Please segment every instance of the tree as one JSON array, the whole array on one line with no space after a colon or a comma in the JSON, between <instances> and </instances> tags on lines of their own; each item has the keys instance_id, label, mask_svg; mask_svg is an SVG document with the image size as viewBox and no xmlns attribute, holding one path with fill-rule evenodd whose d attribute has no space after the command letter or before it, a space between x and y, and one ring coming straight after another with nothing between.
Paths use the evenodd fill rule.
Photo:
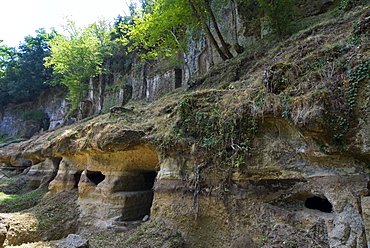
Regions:
<instances>
[{"instance_id":1,"label":"tree","mask_svg":"<svg viewBox=\"0 0 370 248\"><path fill-rule=\"evenodd\" d=\"M58 35L48 43L51 47L51 56L45 58L45 65L54 68L55 73L61 75L61 83L67 86L69 90L69 98L72 102L72 107L77 109L79 101L82 101L88 88L90 79L100 74L103 70L102 65L104 61L104 58L110 54L110 50L109 46L110 42L110 27L107 22L102 21L92 24L85 28L80 28L76 26L75 22L69 20L63 30L69 34L66 36Z\"/></svg>"},{"instance_id":2,"label":"tree","mask_svg":"<svg viewBox=\"0 0 370 248\"><path fill-rule=\"evenodd\" d=\"M17 103L30 100L42 92L42 90L48 87L48 85L44 83L52 79L52 68L47 68L43 65L45 57L49 56L50 52L47 42L55 36L55 31L48 33L43 29L38 29L35 37L29 36L25 37L24 41L18 49L18 50L4 46L0 46L0 64L2 72L0 78L0 92L1 100L0 105L4 105L10 103Z\"/></svg>"},{"instance_id":3,"label":"tree","mask_svg":"<svg viewBox=\"0 0 370 248\"><path fill-rule=\"evenodd\" d=\"M129 72L131 69L132 63L136 52L132 50L132 40L129 38L127 26L134 24L132 18L127 16L123 17L119 15L115 20L111 34L111 38L113 45L112 54L113 54L111 59L109 62L112 64L108 65L113 73L120 73L124 74ZM131 6L132 13L134 12L134 8L135 7Z\"/></svg>"},{"instance_id":4,"label":"tree","mask_svg":"<svg viewBox=\"0 0 370 248\"><path fill-rule=\"evenodd\" d=\"M124 32L121 39L122 39L124 45L131 45L131 49L136 49L144 59L156 59L159 57L168 57L176 53L185 49L185 33L186 23L191 23L191 16L187 10L188 7L185 1L175 1L170 4L168 0L158 0L152 4L146 3L146 9L142 11L132 11L131 16L131 21L127 19L120 23L120 30Z\"/></svg>"},{"instance_id":5,"label":"tree","mask_svg":"<svg viewBox=\"0 0 370 248\"><path fill-rule=\"evenodd\" d=\"M221 33L219 28L214 14L212 10L210 0L196 1L198 0L188 0L191 7L193 13L196 17L199 23L203 26L206 33L207 38L209 39L216 49L220 56L224 60L231 59L233 56L230 51ZM207 19L210 19L214 29L221 44L220 46L213 35L211 31L210 25L208 25Z\"/></svg>"},{"instance_id":6,"label":"tree","mask_svg":"<svg viewBox=\"0 0 370 248\"><path fill-rule=\"evenodd\" d=\"M293 20L293 13L292 11L294 4L298 0L258 0L259 6L262 11L269 19L271 27L275 32L276 30L278 37L282 38L289 33L288 27Z\"/></svg>"},{"instance_id":7,"label":"tree","mask_svg":"<svg viewBox=\"0 0 370 248\"><path fill-rule=\"evenodd\" d=\"M223 60L229 59L233 57L222 35L212 9L210 0L157 0L147 5L148 11L137 11L133 17L133 24L126 26L129 35L134 47L144 52L142 57L150 59L156 59L160 57L168 57L179 52L184 52L188 39L189 31L193 31L202 27L208 39L216 49L218 53ZM218 42L215 37L217 35ZM217 33L214 36L213 32Z\"/></svg>"},{"instance_id":8,"label":"tree","mask_svg":"<svg viewBox=\"0 0 370 248\"><path fill-rule=\"evenodd\" d=\"M14 59L16 55L16 52L14 48L9 47L5 45L0 45L0 78L3 77L8 64L8 63ZM4 41L0 40L0 44L1 43Z\"/></svg>"}]
</instances>

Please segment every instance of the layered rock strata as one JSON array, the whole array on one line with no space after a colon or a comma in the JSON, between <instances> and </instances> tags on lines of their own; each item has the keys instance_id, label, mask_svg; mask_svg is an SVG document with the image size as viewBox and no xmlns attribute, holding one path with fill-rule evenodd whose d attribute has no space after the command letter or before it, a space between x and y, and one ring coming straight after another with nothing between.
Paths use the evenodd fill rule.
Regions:
<instances>
[{"instance_id":1,"label":"layered rock strata","mask_svg":"<svg viewBox=\"0 0 370 248\"><path fill-rule=\"evenodd\" d=\"M255 245L288 244L304 247L308 245L323 247L366 247L369 218L368 209L369 201L368 172L363 161L356 156L322 152L310 134L297 129L284 119L265 118L260 127L260 135L253 139L252 146L256 148L248 159L239 166L228 170L229 175L219 170L209 170L198 163L199 152L194 144L183 145L165 154L159 152L142 131L128 130L120 130L110 124L102 123L89 124L78 130L68 130L54 138L48 132L31 141L12 145L2 148L14 151L1 155L2 162L11 163L13 157L25 159L34 164L28 173L29 182L34 188L46 180L45 175L57 174L49 185L49 197L60 192L78 190L78 203L81 211L80 219L84 226L109 227L115 221L137 220L148 214L153 218L165 222L181 232L190 247L238 247L248 241L251 248ZM226 185L225 178L231 178Z\"/></svg>"}]
</instances>

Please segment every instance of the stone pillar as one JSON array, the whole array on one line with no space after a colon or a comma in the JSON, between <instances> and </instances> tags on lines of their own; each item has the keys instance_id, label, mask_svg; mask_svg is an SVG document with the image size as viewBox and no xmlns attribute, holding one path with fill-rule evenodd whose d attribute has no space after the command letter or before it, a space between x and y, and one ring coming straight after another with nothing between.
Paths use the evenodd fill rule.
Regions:
<instances>
[{"instance_id":1,"label":"stone pillar","mask_svg":"<svg viewBox=\"0 0 370 248\"><path fill-rule=\"evenodd\" d=\"M367 243L367 247L370 247L370 197L368 196L363 196L361 199L362 214L365 227L365 231Z\"/></svg>"}]
</instances>

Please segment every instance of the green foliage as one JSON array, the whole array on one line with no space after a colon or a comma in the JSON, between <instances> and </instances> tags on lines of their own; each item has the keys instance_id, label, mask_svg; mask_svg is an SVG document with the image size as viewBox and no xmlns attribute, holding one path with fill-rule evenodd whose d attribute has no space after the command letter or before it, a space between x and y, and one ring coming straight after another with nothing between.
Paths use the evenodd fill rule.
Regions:
<instances>
[{"instance_id":1,"label":"green foliage","mask_svg":"<svg viewBox=\"0 0 370 248\"><path fill-rule=\"evenodd\" d=\"M131 22L120 22L120 29L127 34L121 38L124 44L132 43L132 48L137 49L141 52L141 56L145 59L155 59L159 57L169 57L178 52L185 50L186 34L185 30L192 24L194 24L194 18L192 18L190 6L187 1L181 0L170 1L166 0L158 0L147 5L145 11L135 11Z\"/></svg>"},{"instance_id":2,"label":"green foliage","mask_svg":"<svg viewBox=\"0 0 370 248\"><path fill-rule=\"evenodd\" d=\"M359 84L364 81L370 79L370 60L366 59L359 58L355 64L355 66L348 66L347 72L349 76L349 80L346 80L343 87L338 89L343 90L345 99L346 109L340 113L334 113L329 122L329 126L333 134L332 141L339 149L343 149L345 142L345 134L349 131L350 127L350 121L356 106L356 101L358 96L358 92ZM366 20L361 20L354 23L351 37L348 44L357 45L361 44L363 39L366 38L368 39L369 35L368 29L369 25ZM342 55L344 52L341 48L337 53L338 56Z\"/></svg>"},{"instance_id":3,"label":"green foliage","mask_svg":"<svg viewBox=\"0 0 370 248\"><path fill-rule=\"evenodd\" d=\"M350 39L350 43L357 46L361 44L362 43L364 39L369 39L370 37L370 23L368 19L366 17L365 19L356 21L353 25L352 33Z\"/></svg>"},{"instance_id":4,"label":"green foliage","mask_svg":"<svg viewBox=\"0 0 370 248\"><path fill-rule=\"evenodd\" d=\"M182 247L183 238L180 233L163 224L163 223L152 221L148 221L150 222L145 223L139 228L135 234L131 236L124 242L126 246L124 247ZM154 244L149 245L148 242L152 243Z\"/></svg>"},{"instance_id":5,"label":"green foliage","mask_svg":"<svg viewBox=\"0 0 370 248\"><path fill-rule=\"evenodd\" d=\"M286 119L287 119L289 123L290 121L291 110L290 106L291 102L291 97L287 96L286 95L282 101L284 105L284 109L281 116Z\"/></svg>"},{"instance_id":6,"label":"green foliage","mask_svg":"<svg viewBox=\"0 0 370 248\"><path fill-rule=\"evenodd\" d=\"M9 103L17 103L31 100L31 99L40 94L42 90L48 87L45 83L53 79L51 68L45 68L43 59L50 54L50 51L47 42L53 38L56 34L55 31L48 33L43 29L36 30L36 37L29 36L25 37L24 43L19 47L19 51L17 51L13 48L9 48L5 46L0 46L0 106L3 106Z\"/></svg>"},{"instance_id":7,"label":"green foliage","mask_svg":"<svg viewBox=\"0 0 370 248\"><path fill-rule=\"evenodd\" d=\"M370 79L370 60L359 59L355 66L347 70L348 76L349 74L349 79L343 82L343 87L337 87L338 94L342 94L342 96L337 96L343 98L344 102L341 111L333 109L327 113L329 117L328 124L328 131L331 135L331 141L334 145L339 151L343 151L346 144L346 136L350 130L351 120L352 120L357 101L358 95L359 84L364 81Z\"/></svg>"},{"instance_id":8,"label":"green foliage","mask_svg":"<svg viewBox=\"0 0 370 248\"><path fill-rule=\"evenodd\" d=\"M0 138L0 148L7 146L13 143L17 143L21 142L25 140L24 138L20 138L14 139L11 137L9 137L4 139ZM2 143L4 144L1 144Z\"/></svg>"},{"instance_id":9,"label":"green foliage","mask_svg":"<svg viewBox=\"0 0 370 248\"><path fill-rule=\"evenodd\" d=\"M25 182L19 177L13 175L12 177L4 177L0 178L0 211L4 213L16 212L33 207L40 201L43 196L47 191L46 187L24 193L25 188ZM12 172L7 173L9 176Z\"/></svg>"},{"instance_id":10,"label":"green foliage","mask_svg":"<svg viewBox=\"0 0 370 248\"><path fill-rule=\"evenodd\" d=\"M340 4L340 8L341 10L345 10L345 11L349 10L355 6L362 3L364 1L360 0L341 0Z\"/></svg>"},{"instance_id":11,"label":"green foliage","mask_svg":"<svg viewBox=\"0 0 370 248\"><path fill-rule=\"evenodd\" d=\"M248 153L250 149L250 143L252 138L257 133L258 127L257 121L247 115L240 116L229 106L223 106L218 102L224 93L221 92L213 92L206 95L188 95L183 98L179 106L179 111L180 119L173 128L177 137L182 137L191 138L199 142L204 148L214 152L214 156L224 163L237 167L243 164L244 158Z\"/></svg>"},{"instance_id":12,"label":"green foliage","mask_svg":"<svg viewBox=\"0 0 370 248\"><path fill-rule=\"evenodd\" d=\"M5 45L0 45L0 78L4 76L7 66L16 56L16 52L14 48L9 47ZM2 42L1 40L0 43Z\"/></svg>"},{"instance_id":13,"label":"green foliage","mask_svg":"<svg viewBox=\"0 0 370 248\"><path fill-rule=\"evenodd\" d=\"M24 121L31 120L37 121L41 121L49 118L47 114L41 110L36 110L38 111L28 111L24 113L23 118Z\"/></svg>"},{"instance_id":14,"label":"green foliage","mask_svg":"<svg viewBox=\"0 0 370 248\"><path fill-rule=\"evenodd\" d=\"M117 16L119 17L115 20L111 34L111 39L113 43L112 52L112 56L110 60L106 61L106 65L112 72L116 73L120 73L123 75L128 73L132 69L132 65L135 55L135 51L132 51L132 42L128 35L128 31L127 26L133 25L132 17L127 17Z\"/></svg>"},{"instance_id":15,"label":"green foliage","mask_svg":"<svg viewBox=\"0 0 370 248\"><path fill-rule=\"evenodd\" d=\"M17 138L7 135L9 134L1 133L0 134L0 148L7 146L10 144L15 143L16 143L26 140L21 138Z\"/></svg>"},{"instance_id":16,"label":"green foliage","mask_svg":"<svg viewBox=\"0 0 370 248\"><path fill-rule=\"evenodd\" d=\"M353 70L354 69L349 69L348 72L350 76L350 80L349 83L346 88L346 94L349 107L351 111L354 109L358 92L358 83L362 81L370 78L370 70L369 72L370 65L370 61L368 60L362 60L362 58L359 62L361 63Z\"/></svg>"},{"instance_id":17,"label":"green foliage","mask_svg":"<svg viewBox=\"0 0 370 248\"><path fill-rule=\"evenodd\" d=\"M38 123L39 123L41 129L47 130L49 127L50 123L50 119L48 115L49 114L47 114L41 110L32 111L32 110L30 111L26 111L23 116L23 120L26 121L34 121Z\"/></svg>"},{"instance_id":18,"label":"green foliage","mask_svg":"<svg viewBox=\"0 0 370 248\"><path fill-rule=\"evenodd\" d=\"M261 10L269 19L270 24L272 29L276 32L279 37L282 38L290 33L289 27L291 23L294 19L293 11L293 7L297 0L258 0L259 5Z\"/></svg>"},{"instance_id":19,"label":"green foliage","mask_svg":"<svg viewBox=\"0 0 370 248\"><path fill-rule=\"evenodd\" d=\"M344 135L348 132L349 128L349 120L340 115L335 115L329 122L329 128L331 128L330 132L332 133L331 141L334 145L339 151L343 151L344 150L345 142Z\"/></svg>"},{"instance_id":20,"label":"green foliage","mask_svg":"<svg viewBox=\"0 0 370 248\"><path fill-rule=\"evenodd\" d=\"M105 58L111 54L110 27L106 21L100 21L90 25L86 28L80 28L76 26L75 22L69 20L64 27L64 31L68 33L68 36L58 35L48 43L51 47L51 56L45 58L45 65L54 68L55 74L61 75L61 83L67 86L69 90L69 98L72 102L73 108L77 108L78 104L83 98L88 88L90 79L103 72L102 66Z\"/></svg>"},{"instance_id":21,"label":"green foliage","mask_svg":"<svg viewBox=\"0 0 370 248\"><path fill-rule=\"evenodd\" d=\"M45 189L41 190L35 190L25 194L19 195L8 195L1 192L0 193L0 211L4 213L15 212L17 212L35 206L41 199L47 191Z\"/></svg>"},{"instance_id":22,"label":"green foliage","mask_svg":"<svg viewBox=\"0 0 370 248\"><path fill-rule=\"evenodd\" d=\"M211 7L211 1L207 0L158 0L150 2L146 2L143 10L139 10L133 13L131 23L122 25L121 29L126 31L127 35L121 39L124 44L131 44L133 49L139 51L142 58L149 60L174 56L178 53L185 52L186 44L190 38L191 33L203 29L204 33L215 48L220 56L223 60L228 59L233 57L219 29L215 14ZM222 1L213 1L212 4L219 3Z\"/></svg>"},{"instance_id":23,"label":"green foliage","mask_svg":"<svg viewBox=\"0 0 370 248\"><path fill-rule=\"evenodd\" d=\"M346 103L347 109L342 113L334 113L334 115L329 122L330 132L333 133L332 140L333 144L340 150L343 150L345 143L345 134L349 131L350 127L350 121L353 114L354 109L356 105L356 101L358 94L358 84L364 80L370 79L370 70L369 72L370 65L370 61L366 60L359 60L359 65L353 69L348 69L349 81L345 83L344 92Z\"/></svg>"},{"instance_id":24,"label":"green foliage","mask_svg":"<svg viewBox=\"0 0 370 248\"><path fill-rule=\"evenodd\" d=\"M41 232L48 233L53 232L58 233L59 230L65 230L65 225L73 222L77 219L79 214L77 202L76 192L70 191L72 192L63 192L56 195L51 198L44 200L34 207L29 210L30 212L34 214L38 222L31 227ZM58 234L54 234L58 237L62 238L62 233Z\"/></svg>"},{"instance_id":25,"label":"green foliage","mask_svg":"<svg viewBox=\"0 0 370 248\"><path fill-rule=\"evenodd\" d=\"M3 133L0 133L0 143L4 143L4 142L8 141L9 138L7 134Z\"/></svg>"}]
</instances>

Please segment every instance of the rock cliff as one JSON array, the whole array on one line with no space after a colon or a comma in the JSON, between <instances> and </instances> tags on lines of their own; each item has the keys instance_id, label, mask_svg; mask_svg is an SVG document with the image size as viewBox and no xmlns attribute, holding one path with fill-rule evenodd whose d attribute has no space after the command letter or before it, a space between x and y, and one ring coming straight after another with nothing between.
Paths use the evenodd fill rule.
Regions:
<instances>
[{"instance_id":1,"label":"rock cliff","mask_svg":"<svg viewBox=\"0 0 370 248\"><path fill-rule=\"evenodd\" d=\"M370 243L369 138L369 93L368 86L370 75L368 30L369 12L364 8L311 27L297 34L290 39L270 49L256 46L256 54L245 53L232 60L214 66L192 84L193 90L176 87L176 80L170 80L176 89L153 102L139 100L131 101L120 111L83 120L57 130L43 132L26 141L11 144L0 148L0 161L8 166L31 167L25 176L32 189L48 184L47 200L67 192L78 192L79 231L97 228L114 228L117 223L142 219L146 215L179 231L187 247L368 247ZM12 234L5 234L5 241L12 245ZM163 81L159 75L150 78L154 82ZM157 87L154 83L146 90L150 92ZM360 44L352 40L362 38ZM39 241L33 237L25 240Z\"/></svg>"}]
</instances>

